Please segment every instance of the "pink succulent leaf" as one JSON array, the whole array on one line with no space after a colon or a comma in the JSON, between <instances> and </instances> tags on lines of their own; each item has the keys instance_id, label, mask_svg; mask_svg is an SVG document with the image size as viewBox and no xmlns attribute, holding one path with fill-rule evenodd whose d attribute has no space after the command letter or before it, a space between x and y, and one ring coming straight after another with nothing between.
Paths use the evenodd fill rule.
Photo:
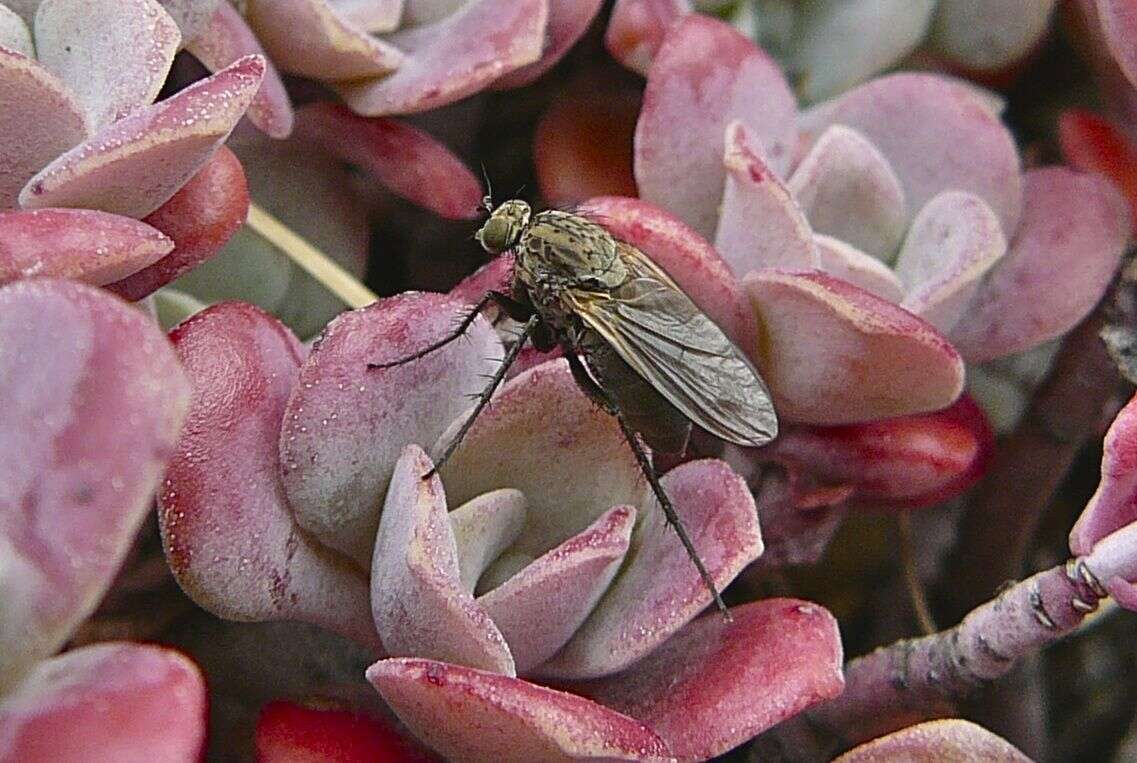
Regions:
<instances>
[{"instance_id":1,"label":"pink succulent leaf","mask_svg":"<svg viewBox=\"0 0 1137 763\"><path fill-rule=\"evenodd\" d=\"M539 364L506 382L487 409L482 412L459 447L440 471L451 505L459 505L489 491L501 488L518 489L527 500L525 528L511 550L533 560L585 529L613 505L643 505L648 489L636 462L614 419L601 411L577 388L564 359ZM466 417L462 411L437 440L435 451L445 446ZM586 481L579 478L583 473L591 476Z\"/></svg>"},{"instance_id":2,"label":"pink succulent leaf","mask_svg":"<svg viewBox=\"0 0 1137 763\"><path fill-rule=\"evenodd\" d=\"M0 284L26 277L39 276L70 278L97 285L113 282L151 264L170 252L175 245L167 236L150 226L136 220L93 210L46 209L0 213Z\"/></svg>"},{"instance_id":3,"label":"pink succulent leaf","mask_svg":"<svg viewBox=\"0 0 1137 763\"><path fill-rule=\"evenodd\" d=\"M978 290L981 280L1007 251L1007 243L996 215L980 197L965 192L945 191L929 201L913 220L896 263L896 274L904 284L907 292L901 305L948 334L967 310Z\"/></svg>"},{"instance_id":4,"label":"pink succulent leaf","mask_svg":"<svg viewBox=\"0 0 1137 763\"><path fill-rule=\"evenodd\" d=\"M1001 737L969 721L958 719L941 719L918 724L883 736L858 746L835 759L833 763L882 763L886 761L908 761L912 763L933 763L937 761L958 760L988 761L992 763L1031 763L1031 759Z\"/></svg>"},{"instance_id":5,"label":"pink succulent leaf","mask_svg":"<svg viewBox=\"0 0 1137 763\"><path fill-rule=\"evenodd\" d=\"M541 556L500 585L478 598L478 602L501 630L515 659L518 673L523 674L547 660L566 644L588 616L611 583L628 550L637 511L632 506L618 506L601 515L590 527Z\"/></svg>"},{"instance_id":6,"label":"pink succulent leaf","mask_svg":"<svg viewBox=\"0 0 1137 763\"><path fill-rule=\"evenodd\" d=\"M1007 67L1026 56L1045 34L1057 0L939 0L927 43L931 49L970 69L995 70Z\"/></svg>"},{"instance_id":7,"label":"pink succulent leaf","mask_svg":"<svg viewBox=\"0 0 1137 763\"><path fill-rule=\"evenodd\" d=\"M614 58L626 67L646 77L652 62L668 30L672 24L693 10L690 0L615 0L604 39L605 47Z\"/></svg>"},{"instance_id":8,"label":"pink succulent leaf","mask_svg":"<svg viewBox=\"0 0 1137 763\"><path fill-rule=\"evenodd\" d=\"M402 26L406 28L420 26L437 22L458 11L464 5L471 0L405 0L405 5L402 16Z\"/></svg>"},{"instance_id":9,"label":"pink succulent leaf","mask_svg":"<svg viewBox=\"0 0 1137 763\"><path fill-rule=\"evenodd\" d=\"M35 57L35 51L30 29L19 15L4 5L0 5L0 47L7 48L9 52L16 53L31 59Z\"/></svg>"},{"instance_id":10,"label":"pink succulent leaf","mask_svg":"<svg viewBox=\"0 0 1137 763\"><path fill-rule=\"evenodd\" d=\"M506 89L520 87L530 84L554 66L583 35L603 4L603 0L549 0L549 6L544 51L538 60L504 75L494 83L494 89Z\"/></svg>"},{"instance_id":11,"label":"pink succulent leaf","mask_svg":"<svg viewBox=\"0 0 1137 763\"><path fill-rule=\"evenodd\" d=\"M617 197L597 197L585 201L579 208L582 213L592 216L618 239L636 246L667 272L704 313L720 327L732 341L750 355L754 354L758 339L757 325L748 300L739 283L730 272L729 265L707 241L676 217L657 207L637 199Z\"/></svg>"},{"instance_id":12,"label":"pink succulent leaf","mask_svg":"<svg viewBox=\"0 0 1137 763\"><path fill-rule=\"evenodd\" d=\"M851 499L875 507L913 508L939 503L962 493L982 476L994 450L994 437L981 408L965 395L951 406L941 411L847 426L817 427L796 426L787 428L773 445L760 452L763 458L771 458L787 467L798 485L804 481L824 485L848 485L854 488Z\"/></svg>"},{"instance_id":13,"label":"pink succulent leaf","mask_svg":"<svg viewBox=\"0 0 1137 763\"><path fill-rule=\"evenodd\" d=\"M1110 51L1130 83L1137 88L1137 9L1132 0L1096 0L1097 13Z\"/></svg>"},{"instance_id":14,"label":"pink succulent leaf","mask_svg":"<svg viewBox=\"0 0 1137 763\"><path fill-rule=\"evenodd\" d=\"M901 241L908 224L908 213L902 186L886 159L862 134L842 125L831 125L817 140L795 170L788 183L792 197L801 208L814 231L842 240L866 253L885 261L891 260Z\"/></svg>"},{"instance_id":15,"label":"pink succulent leaf","mask_svg":"<svg viewBox=\"0 0 1137 763\"><path fill-rule=\"evenodd\" d=\"M734 274L740 277L758 268L777 267L796 269L816 268L819 264L819 254L813 239L813 231L801 208L797 204L790 189L769 166L755 133L742 122L735 120L727 126L724 162L726 176L715 236L715 248L727 262Z\"/></svg>"},{"instance_id":16,"label":"pink succulent leaf","mask_svg":"<svg viewBox=\"0 0 1137 763\"><path fill-rule=\"evenodd\" d=\"M480 391L485 382L481 375L493 372L502 353L501 342L486 321L479 317L463 338L416 361L385 369L368 369L367 364L397 360L424 348L453 330L471 308L438 294L411 293L382 300L361 309L342 314L327 326L301 370L299 381L288 400L279 444L286 495L299 524L326 544L345 553L366 569L371 563L382 502L396 462L408 442L428 446L470 405L468 396ZM456 506L484 490L453 501Z\"/></svg>"},{"instance_id":17,"label":"pink succulent leaf","mask_svg":"<svg viewBox=\"0 0 1137 763\"><path fill-rule=\"evenodd\" d=\"M951 404L962 391L964 375L963 361L949 342L933 327L899 307L858 288L821 273L764 270L752 273L742 281L764 331L759 367L772 392L780 417L787 422L818 424L845 424L936 410Z\"/></svg>"},{"instance_id":18,"label":"pink succulent leaf","mask_svg":"<svg viewBox=\"0 0 1137 763\"><path fill-rule=\"evenodd\" d=\"M1114 597L1118 604L1137 612L1137 523L1130 523L1094 542L1091 552L1079 558L1079 562L1085 566L1104 587L1108 595ZM1071 540L1072 545L1077 539L1072 532Z\"/></svg>"},{"instance_id":19,"label":"pink succulent leaf","mask_svg":"<svg viewBox=\"0 0 1137 763\"><path fill-rule=\"evenodd\" d=\"M1106 536L1137 520L1137 397L1134 397L1116 416L1104 439L1100 485L1070 532L1070 549L1075 554L1088 554L1095 544Z\"/></svg>"},{"instance_id":20,"label":"pink succulent leaf","mask_svg":"<svg viewBox=\"0 0 1137 763\"><path fill-rule=\"evenodd\" d=\"M474 305L490 290L508 291L513 272L514 258L512 253L506 252L493 259L468 276L452 288L448 294L451 298Z\"/></svg>"},{"instance_id":21,"label":"pink succulent leaf","mask_svg":"<svg viewBox=\"0 0 1137 763\"><path fill-rule=\"evenodd\" d=\"M249 196L241 164L229 149L222 146L194 176L172 197L143 221L175 241L174 250L151 265L109 285L108 289L131 301L140 300L194 267L216 255L246 219L249 202Z\"/></svg>"},{"instance_id":22,"label":"pink succulent leaf","mask_svg":"<svg viewBox=\"0 0 1137 763\"><path fill-rule=\"evenodd\" d=\"M1058 126L1059 139L1064 159L1071 168L1085 172L1095 172L1105 176L1115 185L1129 203L1132 222L1137 220L1137 141L1129 139L1116 125L1092 112L1071 109L1066 111L1059 117Z\"/></svg>"},{"instance_id":23,"label":"pink succulent leaf","mask_svg":"<svg viewBox=\"0 0 1137 763\"><path fill-rule=\"evenodd\" d=\"M821 234L814 234L814 242L817 248L821 265L820 269L829 275L857 286L889 302L900 303L904 297L904 287L892 268L877 258L861 251L844 241Z\"/></svg>"},{"instance_id":24,"label":"pink succulent leaf","mask_svg":"<svg viewBox=\"0 0 1137 763\"><path fill-rule=\"evenodd\" d=\"M4 5L13 11L22 18L29 27L33 26L36 12L41 0L6 0Z\"/></svg>"},{"instance_id":25,"label":"pink succulent leaf","mask_svg":"<svg viewBox=\"0 0 1137 763\"><path fill-rule=\"evenodd\" d=\"M1110 183L1101 177L1074 172L1064 168L1043 168L1025 173L1025 207L1021 224L1011 240L1009 251L988 275L962 318L949 332L953 342L970 362L980 362L1030 348L1069 330L1088 313L1104 293L1119 264L1131 227L1127 205Z\"/></svg>"},{"instance_id":26,"label":"pink succulent leaf","mask_svg":"<svg viewBox=\"0 0 1137 763\"><path fill-rule=\"evenodd\" d=\"M255 733L256 763L297 763L323 761L394 763L441 763L440 759L428 752L397 727L392 719L337 706L322 698L310 704L283 700L273 701L263 707L257 718Z\"/></svg>"},{"instance_id":27,"label":"pink succulent leaf","mask_svg":"<svg viewBox=\"0 0 1137 763\"><path fill-rule=\"evenodd\" d=\"M349 23L369 33L379 33L391 31L397 28L403 11L404 0L330 0L331 5L339 15Z\"/></svg>"},{"instance_id":28,"label":"pink succulent leaf","mask_svg":"<svg viewBox=\"0 0 1137 763\"><path fill-rule=\"evenodd\" d=\"M342 105L317 101L298 110L297 136L313 143L348 162L362 167L395 193L448 219L475 219L481 212L480 204L484 193L480 181L445 145L423 131L404 123L388 119L360 117Z\"/></svg>"},{"instance_id":29,"label":"pink succulent leaf","mask_svg":"<svg viewBox=\"0 0 1137 763\"><path fill-rule=\"evenodd\" d=\"M595 76L581 78L551 102L536 126L533 150L534 167L542 196L551 207L569 209L592 196L609 195L632 197L637 195L632 165L634 131L640 108L641 98L639 92Z\"/></svg>"},{"instance_id":30,"label":"pink succulent leaf","mask_svg":"<svg viewBox=\"0 0 1137 763\"><path fill-rule=\"evenodd\" d=\"M590 616L561 652L539 669L540 674L571 678L588 678L616 672L646 656L711 603L711 596L676 535L653 500L647 503L627 556L633 562L623 568ZM743 568L761 555L763 548L754 501L746 483L723 462L714 459L686 462L667 473L661 481L710 575L721 591Z\"/></svg>"},{"instance_id":31,"label":"pink succulent leaf","mask_svg":"<svg viewBox=\"0 0 1137 763\"><path fill-rule=\"evenodd\" d=\"M386 76L404 64L404 55L394 46L372 36L340 14L328 0L249 0L244 17L279 69L288 73L320 80L345 81Z\"/></svg>"},{"instance_id":32,"label":"pink succulent leaf","mask_svg":"<svg viewBox=\"0 0 1137 763\"><path fill-rule=\"evenodd\" d=\"M794 144L796 107L793 95L776 63L730 25L700 14L690 14L671 27L649 72L643 106L636 129L634 167L641 198L671 211L707 238L714 233L726 172L722 162L727 124L738 118L754 131L768 164L780 175L788 169Z\"/></svg>"},{"instance_id":33,"label":"pink succulent leaf","mask_svg":"<svg viewBox=\"0 0 1137 763\"><path fill-rule=\"evenodd\" d=\"M519 536L524 525L526 513L526 501L523 494L514 489L505 488L483 493L450 512L449 516L456 544L460 580L463 588L470 593L474 593L482 574Z\"/></svg>"},{"instance_id":34,"label":"pink succulent leaf","mask_svg":"<svg viewBox=\"0 0 1137 763\"><path fill-rule=\"evenodd\" d=\"M244 113L257 90L264 71L264 60L259 56L248 56L210 77L196 83L160 103L137 110L56 159L31 179L20 193L20 204L30 209L53 206L93 208L133 217L147 216L174 195L213 155Z\"/></svg>"},{"instance_id":35,"label":"pink succulent leaf","mask_svg":"<svg viewBox=\"0 0 1137 763\"><path fill-rule=\"evenodd\" d=\"M800 32L795 36L791 67L798 77L800 94L806 101L816 101L842 92L899 62L916 48L926 34L937 4L936 0L873 0L851 3L833 0L810 3L800 10L794 22Z\"/></svg>"},{"instance_id":36,"label":"pink succulent leaf","mask_svg":"<svg viewBox=\"0 0 1137 763\"><path fill-rule=\"evenodd\" d=\"M0 676L13 676L31 661L57 651L75 626L91 613L112 579L149 507L186 412L189 389L170 344L147 316L101 290L74 281L29 279L0 288L0 406L5 412L0 423L0 559L0 590L5 591L5 613L0 625Z\"/></svg>"},{"instance_id":37,"label":"pink succulent leaf","mask_svg":"<svg viewBox=\"0 0 1137 763\"><path fill-rule=\"evenodd\" d=\"M407 445L394 466L375 543L371 579L371 605L376 628L387 653L394 656L423 656L512 676L516 674L513 656L494 620L461 584L456 540L449 520L443 486L437 475L423 479L434 465L419 445Z\"/></svg>"},{"instance_id":38,"label":"pink succulent leaf","mask_svg":"<svg viewBox=\"0 0 1137 763\"><path fill-rule=\"evenodd\" d=\"M0 108L0 155L6 159L0 167L0 211L16 207L20 190L42 167L87 137L86 115L72 94L60 80L32 59L0 46L0 103L19 104L19 108Z\"/></svg>"},{"instance_id":39,"label":"pink succulent leaf","mask_svg":"<svg viewBox=\"0 0 1137 763\"><path fill-rule=\"evenodd\" d=\"M1013 137L974 86L966 86L948 77L921 73L900 73L877 78L802 114L801 125L807 138L818 139L831 124L842 124L860 133L881 152L901 182L909 210L921 209L931 198L946 189L971 192L983 199L997 214L1005 231L1014 231L1022 208L1021 166Z\"/></svg>"},{"instance_id":40,"label":"pink succulent leaf","mask_svg":"<svg viewBox=\"0 0 1137 763\"><path fill-rule=\"evenodd\" d=\"M572 687L600 703L642 721L660 735L673 755L680 761L702 761L725 752L812 705L842 693L842 647L835 617L818 605L794 599L769 599L732 608L730 623L713 611L693 622L625 672Z\"/></svg>"},{"instance_id":41,"label":"pink succulent leaf","mask_svg":"<svg viewBox=\"0 0 1137 763\"><path fill-rule=\"evenodd\" d=\"M246 115L255 126L273 138L283 139L291 133L294 117L292 106L288 94L277 70L261 46L254 32L250 29L245 20L229 1L219 2L203 33L188 42L185 48L212 72L217 72L245 55L257 54L265 58L265 72L260 88L250 103Z\"/></svg>"},{"instance_id":42,"label":"pink succulent leaf","mask_svg":"<svg viewBox=\"0 0 1137 763\"><path fill-rule=\"evenodd\" d=\"M156 0L45 0L38 8L34 29L37 58L42 65L62 80L85 111L89 128L96 131L136 110L152 103L160 91L182 39L176 23Z\"/></svg>"},{"instance_id":43,"label":"pink succulent leaf","mask_svg":"<svg viewBox=\"0 0 1137 763\"><path fill-rule=\"evenodd\" d=\"M174 20L180 29L183 41L188 42L193 40L204 32L209 25L214 13L224 0L158 0L166 11Z\"/></svg>"},{"instance_id":44,"label":"pink succulent leaf","mask_svg":"<svg viewBox=\"0 0 1137 763\"><path fill-rule=\"evenodd\" d=\"M232 302L209 307L176 327L170 334L194 387L189 418L159 498L159 519L167 560L180 585L201 606L222 617L240 620L292 619L315 623L377 649L378 643L369 612L367 583L364 572L299 529L291 515L279 477L280 466L277 445L286 401L298 374L304 351L293 335L276 319L247 304Z\"/></svg>"},{"instance_id":45,"label":"pink succulent leaf","mask_svg":"<svg viewBox=\"0 0 1137 763\"><path fill-rule=\"evenodd\" d=\"M542 53L549 0L474 0L442 20L400 32L387 38L407 55L396 72L383 79L340 84L337 88L349 107L360 115L375 116L426 111L448 104L479 91L505 74L538 60Z\"/></svg>"},{"instance_id":46,"label":"pink succulent leaf","mask_svg":"<svg viewBox=\"0 0 1137 763\"><path fill-rule=\"evenodd\" d=\"M70 651L37 664L0 702L0 759L7 761L51 761L55 763L78 763L91 760L93 751L107 760L128 761L144 760L187 761L199 759L206 734L206 688L199 669L180 653L156 646L121 642L107 642Z\"/></svg>"},{"instance_id":47,"label":"pink succulent leaf","mask_svg":"<svg viewBox=\"0 0 1137 763\"><path fill-rule=\"evenodd\" d=\"M673 761L666 746L648 726L587 699L503 675L422 659L388 659L376 663L367 670L367 677L399 717L415 735L446 757L477 763L527 763L534 761L557 763L594 759L604 760Z\"/></svg>"}]
</instances>

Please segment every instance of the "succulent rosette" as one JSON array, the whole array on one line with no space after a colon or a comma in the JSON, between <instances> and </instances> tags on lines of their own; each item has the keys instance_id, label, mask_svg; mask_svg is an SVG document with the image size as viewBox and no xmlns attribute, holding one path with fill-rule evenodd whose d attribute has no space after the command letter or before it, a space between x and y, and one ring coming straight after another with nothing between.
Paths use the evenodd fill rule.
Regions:
<instances>
[{"instance_id":1,"label":"succulent rosette","mask_svg":"<svg viewBox=\"0 0 1137 763\"><path fill-rule=\"evenodd\" d=\"M715 613L694 619L712 600L674 533L668 529L618 427L577 389L564 359L537 364L508 381L437 476L422 478L433 464L426 451L447 444L504 348L495 330L478 318L466 338L415 362L378 371L366 367L409 354L443 335L468 307L453 296L410 293L336 317L309 352L274 318L245 303L221 303L190 318L170 334L195 388L188 423L168 472L159 515L168 559L181 585L199 604L227 619L303 619L372 647L379 658L366 676L411 731L444 756L461 752L463 759L547 760L604 757L704 759L730 748L806 706L840 691L840 647L834 619L818 605L778 598L734 607L729 624ZM721 461L706 459L679 464L662 478L713 579L723 588L763 551L755 504L744 480ZM507 733L486 735L487 724Z\"/></svg>"},{"instance_id":2,"label":"succulent rosette","mask_svg":"<svg viewBox=\"0 0 1137 763\"><path fill-rule=\"evenodd\" d=\"M189 384L168 341L144 313L101 290L71 280L27 279L0 288L0 402L5 412L0 424L0 638L0 760L88 761L92 750L116 760L192 760L199 754L205 734L205 685L191 660L165 647L112 641L59 652L106 592L151 505L189 401Z\"/></svg>"},{"instance_id":3,"label":"succulent rosette","mask_svg":"<svg viewBox=\"0 0 1137 763\"><path fill-rule=\"evenodd\" d=\"M138 299L214 253L243 220L246 202L240 166L218 149L245 112L261 83L265 62L258 56L246 57L155 104L182 38L174 19L154 0L100 0L96 3L50 0L0 7L0 98L5 106L0 112L0 222L5 234L0 245L0 282L36 275L77 278Z\"/></svg>"},{"instance_id":4,"label":"succulent rosette","mask_svg":"<svg viewBox=\"0 0 1137 763\"><path fill-rule=\"evenodd\" d=\"M793 80L797 95L809 102L830 98L910 59L991 80L1008 71L1033 51L1047 32L1056 0L1003 0L980 2L973 0L899 0L788 2L760 0L752 3L721 0L617 0L605 40L610 53L627 66L645 75L671 23L696 10L718 13L754 39L777 58Z\"/></svg>"}]
</instances>

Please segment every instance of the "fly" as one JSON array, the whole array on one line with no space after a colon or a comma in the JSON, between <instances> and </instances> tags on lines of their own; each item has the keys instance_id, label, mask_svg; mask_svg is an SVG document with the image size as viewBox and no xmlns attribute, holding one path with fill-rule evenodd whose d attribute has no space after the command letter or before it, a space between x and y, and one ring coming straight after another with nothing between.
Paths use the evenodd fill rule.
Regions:
<instances>
[{"instance_id":1,"label":"fly","mask_svg":"<svg viewBox=\"0 0 1137 763\"><path fill-rule=\"evenodd\" d=\"M750 361L663 271L637 248L617 239L595 221L565 211L547 210L534 215L526 202L514 198L494 208L488 195L482 202L490 217L474 236L490 255L516 250L510 293L489 290L451 334L413 354L389 363L369 364L369 368L387 368L416 360L458 339L491 301L521 325L520 332L472 410L427 477L437 471L454 452L528 341L544 353L560 347L582 392L616 420L654 494L721 612L727 613L722 598L659 481L647 449L668 453L684 451L692 423L725 440L743 446L763 446L777 435L778 423L767 387Z\"/></svg>"}]
</instances>

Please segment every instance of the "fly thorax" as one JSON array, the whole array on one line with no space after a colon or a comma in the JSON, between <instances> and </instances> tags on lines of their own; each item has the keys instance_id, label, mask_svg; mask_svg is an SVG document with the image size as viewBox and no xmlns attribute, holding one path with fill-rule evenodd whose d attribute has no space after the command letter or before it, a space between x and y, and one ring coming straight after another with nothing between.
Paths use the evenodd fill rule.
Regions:
<instances>
[{"instance_id":1,"label":"fly thorax","mask_svg":"<svg viewBox=\"0 0 1137 763\"><path fill-rule=\"evenodd\" d=\"M553 281L590 290L611 290L623 283L628 275L626 268L618 253L615 239L602 227L582 217L555 210L550 210L537 214L522 236L519 249L519 265L533 274L534 280Z\"/></svg>"}]
</instances>

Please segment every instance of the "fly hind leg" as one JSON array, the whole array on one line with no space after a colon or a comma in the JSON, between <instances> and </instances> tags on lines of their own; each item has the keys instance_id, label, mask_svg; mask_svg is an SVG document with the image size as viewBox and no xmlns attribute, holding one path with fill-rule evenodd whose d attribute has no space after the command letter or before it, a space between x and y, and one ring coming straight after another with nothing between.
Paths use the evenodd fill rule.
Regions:
<instances>
[{"instance_id":1,"label":"fly hind leg","mask_svg":"<svg viewBox=\"0 0 1137 763\"><path fill-rule=\"evenodd\" d=\"M629 424L617 401L598 383L578 355L567 346L565 352L575 381L585 394L605 411L615 417L625 438L633 452L642 472L648 481L669 525L674 529L704 584L712 595L715 605L725 619L729 620L730 616L718 588L698 553L667 494L659 480L654 467L637 433Z\"/></svg>"}]
</instances>

